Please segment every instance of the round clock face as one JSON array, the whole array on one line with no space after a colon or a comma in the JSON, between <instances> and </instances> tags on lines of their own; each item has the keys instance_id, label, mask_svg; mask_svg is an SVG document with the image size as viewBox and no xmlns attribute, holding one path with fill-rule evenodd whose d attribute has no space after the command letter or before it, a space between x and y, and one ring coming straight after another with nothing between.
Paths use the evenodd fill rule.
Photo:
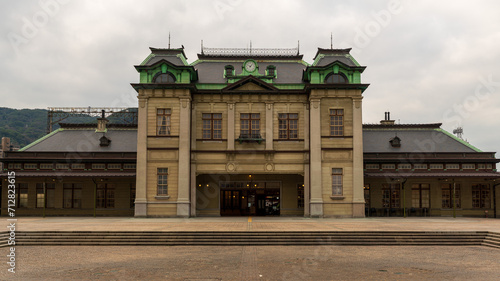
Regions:
<instances>
[{"instance_id":1,"label":"round clock face","mask_svg":"<svg viewBox=\"0 0 500 281\"><path fill-rule=\"evenodd\" d=\"M256 66L254 62L252 61L250 61L245 64L245 69L249 72L253 72L256 68Z\"/></svg>"}]
</instances>

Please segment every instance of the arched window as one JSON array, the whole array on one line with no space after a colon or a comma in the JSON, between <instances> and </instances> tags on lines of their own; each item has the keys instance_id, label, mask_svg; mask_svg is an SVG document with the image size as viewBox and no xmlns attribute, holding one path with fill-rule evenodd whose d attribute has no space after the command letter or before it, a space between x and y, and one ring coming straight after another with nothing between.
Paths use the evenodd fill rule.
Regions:
<instances>
[{"instance_id":1,"label":"arched window","mask_svg":"<svg viewBox=\"0 0 500 281\"><path fill-rule=\"evenodd\" d=\"M325 83L332 84L343 84L348 83L348 81L346 77L342 74L339 73L339 74L330 73L325 79Z\"/></svg>"},{"instance_id":2,"label":"arched window","mask_svg":"<svg viewBox=\"0 0 500 281\"><path fill-rule=\"evenodd\" d=\"M174 83L176 80L174 76L170 73L164 73L157 75L154 79L154 83Z\"/></svg>"}]
</instances>

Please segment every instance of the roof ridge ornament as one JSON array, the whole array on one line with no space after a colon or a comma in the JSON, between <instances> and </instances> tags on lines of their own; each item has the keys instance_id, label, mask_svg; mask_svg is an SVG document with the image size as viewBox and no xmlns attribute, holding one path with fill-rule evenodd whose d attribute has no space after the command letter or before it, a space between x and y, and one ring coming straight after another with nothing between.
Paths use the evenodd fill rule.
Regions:
<instances>
[{"instance_id":1,"label":"roof ridge ornament","mask_svg":"<svg viewBox=\"0 0 500 281\"><path fill-rule=\"evenodd\" d=\"M210 48L204 47L202 42L202 46L201 54L209 56L252 56L275 57L288 57L295 56L299 55L299 47L293 48L252 48L252 45L248 48Z\"/></svg>"}]
</instances>

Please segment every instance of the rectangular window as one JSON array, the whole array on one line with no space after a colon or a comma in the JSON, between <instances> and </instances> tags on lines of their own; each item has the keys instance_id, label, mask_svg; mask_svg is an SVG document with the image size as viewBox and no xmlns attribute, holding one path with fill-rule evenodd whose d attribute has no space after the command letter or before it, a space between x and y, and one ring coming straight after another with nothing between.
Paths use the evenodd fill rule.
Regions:
<instances>
[{"instance_id":1,"label":"rectangular window","mask_svg":"<svg viewBox=\"0 0 500 281\"><path fill-rule=\"evenodd\" d=\"M400 184L383 184L382 187L382 206L385 208L399 208L400 206Z\"/></svg>"},{"instance_id":2,"label":"rectangular window","mask_svg":"<svg viewBox=\"0 0 500 281\"><path fill-rule=\"evenodd\" d=\"M106 168L105 164L92 164L92 169L104 169Z\"/></svg>"},{"instance_id":3,"label":"rectangular window","mask_svg":"<svg viewBox=\"0 0 500 281\"><path fill-rule=\"evenodd\" d=\"M45 196L44 184L42 183L37 183L36 186L36 208L44 208Z\"/></svg>"},{"instance_id":4,"label":"rectangular window","mask_svg":"<svg viewBox=\"0 0 500 281\"><path fill-rule=\"evenodd\" d=\"M459 164L446 164L446 169L459 169Z\"/></svg>"},{"instance_id":5,"label":"rectangular window","mask_svg":"<svg viewBox=\"0 0 500 281\"><path fill-rule=\"evenodd\" d=\"M475 169L475 164L462 164L462 169Z\"/></svg>"},{"instance_id":6,"label":"rectangular window","mask_svg":"<svg viewBox=\"0 0 500 281\"><path fill-rule=\"evenodd\" d=\"M342 180L343 174L343 169L341 168L333 168L332 171L332 195L335 196L342 196L343 192L343 178Z\"/></svg>"},{"instance_id":7,"label":"rectangular window","mask_svg":"<svg viewBox=\"0 0 500 281\"><path fill-rule=\"evenodd\" d=\"M343 136L344 134L344 110L342 109L330 109L330 136Z\"/></svg>"},{"instance_id":8,"label":"rectangular window","mask_svg":"<svg viewBox=\"0 0 500 281\"><path fill-rule=\"evenodd\" d=\"M66 183L64 184L63 185L63 208L81 208L82 198L82 184L80 183Z\"/></svg>"},{"instance_id":9,"label":"rectangular window","mask_svg":"<svg viewBox=\"0 0 500 281\"><path fill-rule=\"evenodd\" d=\"M10 163L8 166L9 169L21 169L22 165L23 164L17 163Z\"/></svg>"},{"instance_id":10,"label":"rectangular window","mask_svg":"<svg viewBox=\"0 0 500 281\"><path fill-rule=\"evenodd\" d=\"M258 113L242 113L240 116L240 120L241 124L240 129L240 135L244 138L261 138L260 133L260 114Z\"/></svg>"},{"instance_id":11,"label":"rectangular window","mask_svg":"<svg viewBox=\"0 0 500 281\"><path fill-rule=\"evenodd\" d=\"M51 163L44 163L40 164L40 169L53 169L53 164Z\"/></svg>"},{"instance_id":12,"label":"rectangular window","mask_svg":"<svg viewBox=\"0 0 500 281\"><path fill-rule=\"evenodd\" d=\"M56 165L56 169L69 169L69 164L57 163Z\"/></svg>"},{"instance_id":13,"label":"rectangular window","mask_svg":"<svg viewBox=\"0 0 500 281\"><path fill-rule=\"evenodd\" d=\"M415 208L429 208L430 206L430 185L428 184L412 184L412 207Z\"/></svg>"},{"instance_id":14,"label":"rectangular window","mask_svg":"<svg viewBox=\"0 0 500 281\"><path fill-rule=\"evenodd\" d=\"M213 140L217 140L222 139L222 114L220 113L203 113L202 116L202 138L204 139Z\"/></svg>"},{"instance_id":15,"label":"rectangular window","mask_svg":"<svg viewBox=\"0 0 500 281\"><path fill-rule=\"evenodd\" d=\"M368 169L380 169L379 166L380 168L379 164L366 164L365 168Z\"/></svg>"},{"instance_id":16,"label":"rectangular window","mask_svg":"<svg viewBox=\"0 0 500 281\"><path fill-rule=\"evenodd\" d=\"M136 191L136 187L135 183L131 183L130 186L130 208L134 208L135 206Z\"/></svg>"},{"instance_id":17,"label":"rectangular window","mask_svg":"<svg viewBox=\"0 0 500 281\"><path fill-rule=\"evenodd\" d=\"M158 168L157 171L157 195L160 196L167 196L168 194L168 168Z\"/></svg>"},{"instance_id":18,"label":"rectangular window","mask_svg":"<svg viewBox=\"0 0 500 281\"><path fill-rule=\"evenodd\" d=\"M481 184L476 184L472 186L472 202L473 208L480 208L489 209L491 200L490 199L490 189L489 185Z\"/></svg>"},{"instance_id":19,"label":"rectangular window","mask_svg":"<svg viewBox=\"0 0 500 281\"><path fill-rule=\"evenodd\" d=\"M414 169L427 169L427 164L415 164L413 165Z\"/></svg>"},{"instance_id":20,"label":"rectangular window","mask_svg":"<svg viewBox=\"0 0 500 281\"><path fill-rule=\"evenodd\" d=\"M108 164L108 169L121 169L121 164L118 164L114 163L112 164Z\"/></svg>"},{"instance_id":21,"label":"rectangular window","mask_svg":"<svg viewBox=\"0 0 500 281\"><path fill-rule=\"evenodd\" d=\"M297 184L297 195L298 193L297 200L297 207L300 208L304 208L304 184Z\"/></svg>"},{"instance_id":22,"label":"rectangular window","mask_svg":"<svg viewBox=\"0 0 500 281\"><path fill-rule=\"evenodd\" d=\"M478 164L478 169L486 169L486 164Z\"/></svg>"},{"instance_id":23,"label":"rectangular window","mask_svg":"<svg viewBox=\"0 0 500 281\"><path fill-rule=\"evenodd\" d=\"M395 169L395 164L382 164L382 169Z\"/></svg>"},{"instance_id":24,"label":"rectangular window","mask_svg":"<svg viewBox=\"0 0 500 281\"><path fill-rule=\"evenodd\" d=\"M278 115L279 123L279 139L298 139L298 114L296 113L281 113Z\"/></svg>"},{"instance_id":25,"label":"rectangular window","mask_svg":"<svg viewBox=\"0 0 500 281\"><path fill-rule=\"evenodd\" d=\"M460 184L448 184L441 184L442 202L442 208L453 208L454 203L456 208L461 208ZM453 202L453 194L455 194L455 202Z\"/></svg>"},{"instance_id":26,"label":"rectangular window","mask_svg":"<svg viewBox=\"0 0 500 281\"><path fill-rule=\"evenodd\" d=\"M76 163L78 164L71 164L71 169L78 169L82 170L85 169L85 164L81 163Z\"/></svg>"},{"instance_id":27,"label":"rectangular window","mask_svg":"<svg viewBox=\"0 0 500 281\"><path fill-rule=\"evenodd\" d=\"M398 164L398 169L411 169L411 164Z\"/></svg>"},{"instance_id":28,"label":"rectangular window","mask_svg":"<svg viewBox=\"0 0 500 281\"><path fill-rule=\"evenodd\" d=\"M46 189L46 198L47 196L46 203L46 208L54 208L55 206L55 183L47 183L45 187Z\"/></svg>"},{"instance_id":29,"label":"rectangular window","mask_svg":"<svg viewBox=\"0 0 500 281\"><path fill-rule=\"evenodd\" d=\"M136 169L136 164L124 164L124 169Z\"/></svg>"},{"instance_id":30,"label":"rectangular window","mask_svg":"<svg viewBox=\"0 0 500 281\"><path fill-rule=\"evenodd\" d=\"M157 109L157 135L170 135L171 133L171 109Z\"/></svg>"},{"instance_id":31,"label":"rectangular window","mask_svg":"<svg viewBox=\"0 0 500 281\"><path fill-rule=\"evenodd\" d=\"M430 169L443 169L443 164L430 164Z\"/></svg>"},{"instance_id":32,"label":"rectangular window","mask_svg":"<svg viewBox=\"0 0 500 281\"><path fill-rule=\"evenodd\" d=\"M26 163L28 164L24 164L24 169L37 169L37 164L33 163Z\"/></svg>"},{"instance_id":33,"label":"rectangular window","mask_svg":"<svg viewBox=\"0 0 500 281\"><path fill-rule=\"evenodd\" d=\"M19 183L18 188L19 190L17 195L18 197L18 206L19 208L26 207L24 208L28 207L28 184L26 183Z\"/></svg>"},{"instance_id":34,"label":"rectangular window","mask_svg":"<svg viewBox=\"0 0 500 281\"><path fill-rule=\"evenodd\" d=\"M96 207L99 208L114 208L115 204L115 184L101 183L97 185Z\"/></svg>"}]
</instances>

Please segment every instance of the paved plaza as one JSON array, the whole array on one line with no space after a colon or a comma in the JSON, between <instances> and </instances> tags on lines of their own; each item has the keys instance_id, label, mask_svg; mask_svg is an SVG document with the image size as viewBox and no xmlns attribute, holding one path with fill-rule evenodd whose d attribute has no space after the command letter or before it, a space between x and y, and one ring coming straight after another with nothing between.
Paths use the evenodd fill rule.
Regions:
<instances>
[{"instance_id":1,"label":"paved plaza","mask_svg":"<svg viewBox=\"0 0 500 281\"><path fill-rule=\"evenodd\" d=\"M16 247L16 274L10 273L5 261L0 272L0 280L238 280L500 280L500 249L482 246L339 246L310 246L20 246ZM500 232L500 219L468 218L374 218L352 219L317 219L277 217L234 217L181 219L177 218L117 218L63 217L51 218L28 217L18 218L16 231L223 231L459 231L487 231ZM7 261L8 248L0 248L0 255Z\"/></svg>"}]
</instances>

